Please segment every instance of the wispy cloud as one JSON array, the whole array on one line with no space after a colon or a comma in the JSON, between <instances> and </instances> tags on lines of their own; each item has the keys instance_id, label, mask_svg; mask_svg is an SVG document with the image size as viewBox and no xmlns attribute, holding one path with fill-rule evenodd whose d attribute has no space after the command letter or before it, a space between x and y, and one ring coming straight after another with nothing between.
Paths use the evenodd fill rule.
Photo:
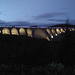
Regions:
<instances>
[{"instance_id":1,"label":"wispy cloud","mask_svg":"<svg viewBox=\"0 0 75 75\"><path fill-rule=\"evenodd\" d=\"M75 26L75 20L70 20L70 24L74 24Z\"/></svg>"},{"instance_id":2,"label":"wispy cloud","mask_svg":"<svg viewBox=\"0 0 75 75\"><path fill-rule=\"evenodd\" d=\"M6 22L2 20L0 20L0 26L27 26L32 25L34 24L27 21L16 21L10 22Z\"/></svg>"},{"instance_id":3,"label":"wispy cloud","mask_svg":"<svg viewBox=\"0 0 75 75\"><path fill-rule=\"evenodd\" d=\"M66 7L62 7L64 8L60 8L60 10L67 10L69 8Z\"/></svg>"},{"instance_id":4,"label":"wispy cloud","mask_svg":"<svg viewBox=\"0 0 75 75\"><path fill-rule=\"evenodd\" d=\"M0 12L1 15L3 13L1 12Z\"/></svg>"},{"instance_id":5,"label":"wispy cloud","mask_svg":"<svg viewBox=\"0 0 75 75\"><path fill-rule=\"evenodd\" d=\"M0 11L0 15L6 15L4 12Z\"/></svg>"},{"instance_id":6,"label":"wispy cloud","mask_svg":"<svg viewBox=\"0 0 75 75\"><path fill-rule=\"evenodd\" d=\"M59 19L46 19L49 21L56 21L61 22L65 22L67 20Z\"/></svg>"},{"instance_id":7,"label":"wispy cloud","mask_svg":"<svg viewBox=\"0 0 75 75\"><path fill-rule=\"evenodd\" d=\"M58 16L64 15L62 16L64 16L68 13L58 12L56 13L47 13L36 16L34 16L32 17L36 20L45 19L52 18Z\"/></svg>"},{"instance_id":8,"label":"wispy cloud","mask_svg":"<svg viewBox=\"0 0 75 75\"><path fill-rule=\"evenodd\" d=\"M4 12L0 11L0 15L4 14L2 13Z\"/></svg>"},{"instance_id":9,"label":"wispy cloud","mask_svg":"<svg viewBox=\"0 0 75 75\"><path fill-rule=\"evenodd\" d=\"M44 27L49 26L54 24L55 25L54 23L33 23L35 22L31 23L27 21L19 21L7 22L0 20L0 26L32 26L36 25L37 26L43 26L41 27L46 26Z\"/></svg>"}]
</instances>

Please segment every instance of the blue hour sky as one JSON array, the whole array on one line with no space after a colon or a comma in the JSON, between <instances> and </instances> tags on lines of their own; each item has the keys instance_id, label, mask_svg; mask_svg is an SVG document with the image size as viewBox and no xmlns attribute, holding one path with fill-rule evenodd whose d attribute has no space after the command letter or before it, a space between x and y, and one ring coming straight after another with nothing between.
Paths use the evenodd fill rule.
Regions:
<instances>
[{"instance_id":1,"label":"blue hour sky","mask_svg":"<svg viewBox=\"0 0 75 75\"><path fill-rule=\"evenodd\" d=\"M46 24L61 23L65 23L64 19L65 20L66 20L68 16L69 19L71 19L70 22L71 24L75 24L75 0L0 0L0 22L17 22L15 21L24 22L38 24ZM63 21L60 21L61 20Z\"/></svg>"}]
</instances>

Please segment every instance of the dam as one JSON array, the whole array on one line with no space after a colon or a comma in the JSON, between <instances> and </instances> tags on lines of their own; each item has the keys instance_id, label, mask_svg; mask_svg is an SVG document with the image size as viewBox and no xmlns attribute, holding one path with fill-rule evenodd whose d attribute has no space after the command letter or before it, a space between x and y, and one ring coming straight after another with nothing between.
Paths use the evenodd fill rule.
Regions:
<instances>
[{"instance_id":1,"label":"dam","mask_svg":"<svg viewBox=\"0 0 75 75\"><path fill-rule=\"evenodd\" d=\"M49 41L51 41L51 39L61 34L61 33L65 33L66 31L66 27L46 27L48 28L44 27L38 27L34 26L28 27L17 27L19 26L15 27L17 26L13 26L11 27L0 27L0 34L5 35L15 35L20 36L21 35L30 37L35 38L41 39L45 39ZM69 29L68 27L69 31L75 31L75 28L73 27L69 27Z\"/></svg>"}]
</instances>

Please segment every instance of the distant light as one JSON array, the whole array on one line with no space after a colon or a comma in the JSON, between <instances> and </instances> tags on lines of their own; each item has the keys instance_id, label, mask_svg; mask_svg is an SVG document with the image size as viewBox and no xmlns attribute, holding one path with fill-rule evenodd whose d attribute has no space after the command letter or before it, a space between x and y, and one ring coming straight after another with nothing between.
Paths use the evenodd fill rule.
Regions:
<instances>
[{"instance_id":1,"label":"distant light","mask_svg":"<svg viewBox=\"0 0 75 75\"><path fill-rule=\"evenodd\" d=\"M50 37L53 38L53 36Z\"/></svg>"},{"instance_id":2,"label":"distant light","mask_svg":"<svg viewBox=\"0 0 75 75\"><path fill-rule=\"evenodd\" d=\"M55 34L56 36L58 35L56 34Z\"/></svg>"},{"instance_id":3,"label":"distant light","mask_svg":"<svg viewBox=\"0 0 75 75\"><path fill-rule=\"evenodd\" d=\"M61 33L61 32L60 31L60 33Z\"/></svg>"},{"instance_id":4,"label":"distant light","mask_svg":"<svg viewBox=\"0 0 75 75\"><path fill-rule=\"evenodd\" d=\"M72 31L74 31L74 28L72 28Z\"/></svg>"},{"instance_id":5,"label":"distant light","mask_svg":"<svg viewBox=\"0 0 75 75\"><path fill-rule=\"evenodd\" d=\"M57 34L60 34L60 30L57 28L56 30Z\"/></svg>"},{"instance_id":6,"label":"distant light","mask_svg":"<svg viewBox=\"0 0 75 75\"><path fill-rule=\"evenodd\" d=\"M47 40L50 41L49 37L46 37Z\"/></svg>"},{"instance_id":7,"label":"distant light","mask_svg":"<svg viewBox=\"0 0 75 75\"><path fill-rule=\"evenodd\" d=\"M1 29L0 32L1 34Z\"/></svg>"},{"instance_id":8,"label":"distant light","mask_svg":"<svg viewBox=\"0 0 75 75\"><path fill-rule=\"evenodd\" d=\"M71 28L70 31L72 31Z\"/></svg>"},{"instance_id":9,"label":"distant light","mask_svg":"<svg viewBox=\"0 0 75 75\"><path fill-rule=\"evenodd\" d=\"M33 37L32 34L31 37Z\"/></svg>"}]
</instances>

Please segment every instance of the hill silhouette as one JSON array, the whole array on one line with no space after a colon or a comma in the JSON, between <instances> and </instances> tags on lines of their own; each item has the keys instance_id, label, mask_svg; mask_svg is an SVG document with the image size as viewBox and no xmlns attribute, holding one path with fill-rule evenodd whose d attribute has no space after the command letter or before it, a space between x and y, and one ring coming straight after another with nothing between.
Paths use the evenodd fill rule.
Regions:
<instances>
[{"instance_id":1,"label":"hill silhouette","mask_svg":"<svg viewBox=\"0 0 75 75\"><path fill-rule=\"evenodd\" d=\"M9 64L19 64L34 65L43 65L47 64L51 62L55 62L59 63L58 62L68 65L74 65L75 63L75 58L74 60L75 56L75 32L65 32L67 33L63 33L59 35L59 36L55 38L51 41L48 41L44 39L40 39L32 38L25 36L8 35L0 35L0 63Z\"/></svg>"},{"instance_id":2,"label":"hill silhouette","mask_svg":"<svg viewBox=\"0 0 75 75\"><path fill-rule=\"evenodd\" d=\"M58 25L49 26L52 27L66 27L67 24L56 24ZM68 24L68 27L75 27L75 25Z\"/></svg>"}]
</instances>

